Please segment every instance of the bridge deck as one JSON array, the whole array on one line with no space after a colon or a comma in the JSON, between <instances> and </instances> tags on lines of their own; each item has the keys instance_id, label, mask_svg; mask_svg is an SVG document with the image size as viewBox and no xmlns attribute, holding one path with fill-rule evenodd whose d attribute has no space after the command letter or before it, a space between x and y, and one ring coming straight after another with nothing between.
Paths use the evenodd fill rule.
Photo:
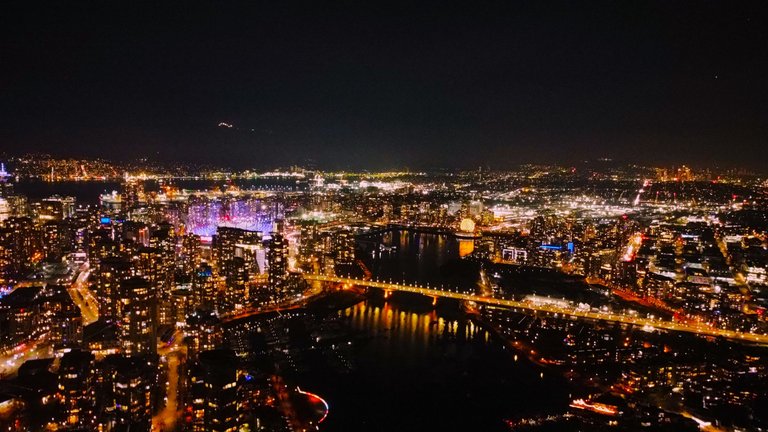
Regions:
<instances>
[{"instance_id":1,"label":"bridge deck","mask_svg":"<svg viewBox=\"0 0 768 432\"><path fill-rule=\"evenodd\" d=\"M589 310L576 309L559 307L551 304L537 304L512 300L501 299L423 287L349 278L338 277L315 274L303 274L304 279L308 281L329 282L371 287L385 290L409 292L434 297L443 297L476 302L504 307L530 310L596 320L600 320L673 331L692 333L704 336L721 337L732 340L764 344L768 344L768 335L750 333L719 329L702 325L694 326L670 321L637 317L607 312L596 312Z\"/></svg>"}]
</instances>

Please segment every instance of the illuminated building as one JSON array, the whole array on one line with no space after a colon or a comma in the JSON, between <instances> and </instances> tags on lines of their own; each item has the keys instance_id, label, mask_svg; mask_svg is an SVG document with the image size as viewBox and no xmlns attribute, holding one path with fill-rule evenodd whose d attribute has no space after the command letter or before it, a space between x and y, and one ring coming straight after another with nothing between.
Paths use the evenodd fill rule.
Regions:
<instances>
[{"instance_id":1,"label":"illuminated building","mask_svg":"<svg viewBox=\"0 0 768 432\"><path fill-rule=\"evenodd\" d=\"M646 296L662 299L671 296L674 290L674 278L655 273L648 273L643 280L643 288Z\"/></svg>"},{"instance_id":2,"label":"illuminated building","mask_svg":"<svg viewBox=\"0 0 768 432\"><path fill-rule=\"evenodd\" d=\"M174 233L173 227L167 224L163 223L152 232L149 241L149 246L158 250L161 257L161 271L167 275L173 272L176 256L177 239Z\"/></svg>"},{"instance_id":3,"label":"illuminated building","mask_svg":"<svg viewBox=\"0 0 768 432\"><path fill-rule=\"evenodd\" d=\"M75 198L71 197L66 197L54 196L42 200L39 204L39 208L37 210L37 217L41 220L45 221L50 220L61 221L70 217L74 214L75 204Z\"/></svg>"},{"instance_id":4,"label":"illuminated building","mask_svg":"<svg viewBox=\"0 0 768 432\"><path fill-rule=\"evenodd\" d=\"M245 259L240 257L236 257L227 263L224 270L226 282L226 289L224 295L224 306L222 309L223 312L233 312L241 309L245 307L248 301L248 292L247 287L249 280L249 273L247 268Z\"/></svg>"},{"instance_id":5,"label":"illuminated building","mask_svg":"<svg viewBox=\"0 0 768 432\"><path fill-rule=\"evenodd\" d=\"M41 290L41 287L22 287L15 290L0 300L0 346L8 348L31 339L37 336L39 330L36 325L36 319L38 311L36 299Z\"/></svg>"},{"instance_id":6,"label":"illuminated building","mask_svg":"<svg viewBox=\"0 0 768 432\"><path fill-rule=\"evenodd\" d=\"M110 257L99 260L95 275L95 291L100 307L100 315L108 320L113 319L118 317L118 296L120 284L124 281L133 276L133 268L130 262L126 259L115 257Z\"/></svg>"},{"instance_id":7,"label":"illuminated building","mask_svg":"<svg viewBox=\"0 0 768 432\"><path fill-rule=\"evenodd\" d=\"M336 264L353 264L355 257L355 238L351 231L347 230L341 230L335 233L335 258Z\"/></svg>"},{"instance_id":8,"label":"illuminated building","mask_svg":"<svg viewBox=\"0 0 768 432\"><path fill-rule=\"evenodd\" d=\"M26 271L31 267L29 266L43 260L43 239L40 231L31 218L23 217L14 217L3 221L3 228L8 230L7 237L2 239L6 244L2 246L10 251L6 254L10 257L9 271L13 273L18 273Z\"/></svg>"},{"instance_id":9,"label":"illuminated building","mask_svg":"<svg viewBox=\"0 0 768 432\"><path fill-rule=\"evenodd\" d=\"M386 223L394 219L394 209L392 205L390 204L384 204L382 207L382 221Z\"/></svg>"},{"instance_id":10,"label":"illuminated building","mask_svg":"<svg viewBox=\"0 0 768 432\"><path fill-rule=\"evenodd\" d=\"M242 257L244 249L261 246L262 240L262 233L258 231L251 231L239 228L225 227L218 227L213 242L213 246L215 261L220 268L224 268L225 264L238 256Z\"/></svg>"},{"instance_id":11,"label":"illuminated building","mask_svg":"<svg viewBox=\"0 0 768 432\"><path fill-rule=\"evenodd\" d=\"M271 289L282 287L288 275L288 246L287 242L282 235L276 233L272 233L272 237L268 244L267 263L269 270L268 281Z\"/></svg>"},{"instance_id":12,"label":"illuminated building","mask_svg":"<svg viewBox=\"0 0 768 432\"><path fill-rule=\"evenodd\" d=\"M186 324L186 318L192 311L192 292L189 282L185 283L178 283L176 288L171 293L171 298L172 312L175 326L180 327L184 327Z\"/></svg>"},{"instance_id":13,"label":"illuminated building","mask_svg":"<svg viewBox=\"0 0 768 432\"><path fill-rule=\"evenodd\" d=\"M144 278L134 277L120 283L118 316L120 320L119 332L118 336L122 350L126 355L149 354L154 354L157 348L156 335L156 319L157 297L156 288Z\"/></svg>"},{"instance_id":14,"label":"illuminated building","mask_svg":"<svg viewBox=\"0 0 768 432\"><path fill-rule=\"evenodd\" d=\"M6 198L13 195L13 183L11 174L7 171L4 163L0 163L0 198Z\"/></svg>"},{"instance_id":15,"label":"illuminated building","mask_svg":"<svg viewBox=\"0 0 768 432\"><path fill-rule=\"evenodd\" d=\"M11 204L5 199L0 197L0 222L4 221L5 220L12 215L12 213Z\"/></svg>"},{"instance_id":16,"label":"illuminated building","mask_svg":"<svg viewBox=\"0 0 768 432\"><path fill-rule=\"evenodd\" d=\"M144 184L142 180L136 179L128 179L122 183L122 187L121 202L123 210L130 210L136 207L140 201L144 199Z\"/></svg>"},{"instance_id":17,"label":"illuminated building","mask_svg":"<svg viewBox=\"0 0 768 432\"><path fill-rule=\"evenodd\" d=\"M528 251L522 248L506 248L502 250L502 260L515 263L525 263L527 260Z\"/></svg>"},{"instance_id":18,"label":"illuminated building","mask_svg":"<svg viewBox=\"0 0 768 432\"><path fill-rule=\"evenodd\" d=\"M204 263L194 271L192 278L191 286L192 292L192 304L193 308L203 308L211 310L215 309L218 292L214 275L211 266Z\"/></svg>"},{"instance_id":19,"label":"illuminated building","mask_svg":"<svg viewBox=\"0 0 768 432\"><path fill-rule=\"evenodd\" d=\"M7 201L10 211L10 217L26 217L30 214L28 200L26 196L20 195L14 195L3 198Z\"/></svg>"},{"instance_id":20,"label":"illuminated building","mask_svg":"<svg viewBox=\"0 0 768 432\"><path fill-rule=\"evenodd\" d=\"M0 228L0 283L7 284L11 281L14 273L13 260L13 242L14 234L13 230L6 228Z\"/></svg>"},{"instance_id":21,"label":"illuminated building","mask_svg":"<svg viewBox=\"0 0 768 432\"><path fill-rule=\"evenodd\" d=\"M66 308L61 311L54 314L51 320L51 341L55 347L61 347L68 348L81 346L83 339L83 320L78 307L70 299L69 304Z\"/></svg>"},{"instance_id":22,"label":"illuminated building","mask_svg":"<svg viewBox=\"0 0 768 432\"><path fill-rule=\"evenodd\" d=\"M19 366L17 377L15 380L17 388L22 388L26 391L31 391L34 395L34 399L38 399L42 402L57 400L58 384L58 378L56 373L52 372L54 359L48 358L46 359L28 360ZM35 423L38 423L39 417L31 408L36 404L30 398L16 392L9 393L0 396L0 423L5 431L24 432L35 430ZM63 416L49 418L53 421L58 420L58 424L66 420Z\"/></svg>"},{"instance_id":23,"label":"illuminated building","mask_svg":"<svg viewBox=\"0 0 768 432\"><path fill-rule=\"evenodd\" d=\"M220 348L223 344L224 336L222 325L220 320L215 312L202 310L197 310L187 316L185 332L187 336L188 354L192 360L202 352Z\"/></svg>"},{"instance_id":24,"label":"illuminated building","mask_svg":"<svg viewBox=\"0 0 768 432\"><path fill-rule=\"evenodd\" d=\"M402 204L400 208L400 219L402 222L406 222L406 223L410 221L410 209L408 205L406 204Z\"/></svg>"},{"instance_id":25,"label":"illuminated building","mask_svg":"<svg viewBox=\"0 0 768 432\"><path fill-rule=\"evenodd\" d=\"M131 239L137 244L140 245L149 246L149 240L150 238L149 227L145 225L144 226L140 226L136 232L135 237Z\"/></svg>"},{"instance_id":26,"label":"illuminated building","mask_svg":"<svg viewBox=\"0 0 768 432\"><path fill-rule=\"evenodd\" d=\"M155 405L155 399L152 394L157 388L158 375L156 362L153 357L142 356L128 357L120 355L110 355L102 363L103 375L107 378L105 382L109 393L106 397L106 409L105 428L112 430L150 430L151 424L151 418Z\"/></svg>"},{"instance_id":27,"label":"illuminated building","mask_svg":"<svg viewBox=\"0 0 768 432\"><path fill-rule=\"evenodd\" d=\"M95 356L88 351L73 350L64 354L61 359L58 374L58 394L67 412L65 423L69 426L89 427L93 425L93 414L95 402L95 385L94 381L95 367Z\"/></svg>"},{"instance_id":28,"label":"illuminated building","mask_svg":"<svg viewBox=\"0 0 768 432\"><path fill-rule=\"evenodd\" d=\"M237 417L238 365L237 358L233 350L214 350L201 352L197 362L190 369L190 386L192 415L190 421L190 431L235 432L240 425Z\"/></svg>"},{"instance_id":29,"label":"illuminated building","mask_svg":"<svg viewBox=\"0 0 768 432\"><path fill-rule=\"evenodd\" d=\"M145 222L132 219L122 221L123 222L115 225L115 240L121 243L124 248L131 248L137 251L142 247L149 247L150 230L150 226Z\"/></svg>"},{"instance_id":30,"label":"illuminated building","mask_svg":"<svg viewBox=\"0 0 768 432\"><path fill-rule=\"evenodd\" d=\"M43 226L43 251L46 258L53 258L60 257L65 249L64 242L63 224L56 221L48 221Z\"/></svg>"},{"instance_id":31,"label":"illuminated building","mask_svg":"<svg viewBox=\"0 0 768 432\"><path fill-rule=\"evenodd\" d=\"M161 272L162 268L162 257L159 249L152 247L143 247L139 249L138 254L134 259L135 275L145 278L148 282L154 286L157 286L161 284L161 280L164 280L165 274Z\"/></svg>"},{"instance_id":32,"label":"illuminated building","mask_svg":"<svg viewBox=\"0 0 768 432\"><path fill-rule=\"evenodd\" d=\"M319 265L322 254L322 244L317 222L312 220L311 222L302 224L300 230L299 255L300 264L313 271L315 265Z\"/></svg>"},{"instance_id":33,"label":"illuminated building","mask_svg":"<svg viewBox=\"0 0 768 432\"><path fill-rule=\"evenodd\" d=\"M155 262L153 265L155 273L153 285L157 287L158 291L158 324L173 324L174 321L172 311L171 296L171 292L173 285L176 261L176 238L173 234L172 228L162 224L160 228L154 231L150 237L149 241L151 249L155 251L154 257Z\"/></svg>"},{"instance_id":34,"label":"illuminated building","mask_svg":"<svg viewBox=\"0 0 768 432\"><path fill-rule=\"evenodd\" d=\"M258 275L266 273L266 250L262 243L254 245L242 244L238 244L235 253L235 259L243 258L243 267L250 277L255 277Z\"/></svg>"},{"instance_id":35,"label":"illuminated building","mask_svg":"<svg viewBox=\"0 0 768 432\"><path fill-rule=\"evenodd\" d=\"M102 233L89 233L88 238L88 245L87 252L89 261L93 267L97 267L100 261L109 257L115 257L120 255L120 245L115 241Z\"/></svg>"},{"instance_id":36,"label":"illuminated building","mask_svg":"<svg viewBox=\"0 0 768 432\"><path fill-rule=\"evenodd\" d=\"M235 228L253 232L267 232L271 230L274 220L282 214L281 204L276 202L273 206L261 199L249 198L231 198L221 199L217 198L211 199L203 197L190 198L186 225L189 232L208 238L218 234L219 228Z\"/></svg>"},{"instance_id":37,"label":"illuminated building","mask_svg":"<svg viewBox=\"0 0 768 432\"><path fill-rule=\"evenodd\" d=\"M230 227L218 227L216 235L213 240L213 251L219 274L224 276L226 282L223 297L223 310L230 311L242 308L247 300L247 287L249 275L257 275L260 271L259 261L263 255L262 232Z\"/></svg>"},{"instance_id":38,"label":"illuminated building","mask_svg":"<svg viewBox=\"0 0 768 432\"><path fill-rule=\"evenodd\" d=\"M99 320L83 328L83 347L94 353L95 355L102 356L119 352L120 345L118 336L119 332L116 322L108 322L103 320Z\"/></svg>"},{"instance_id":39,"label":"illuminated building","mask_svg":"<svg viewBox=\"0 0 768 432\"><path fill-rule=\"evenodd\" d=\"M39 330L49 332L50 341L56 349L80 347L83 340L83 321L80 310L64 286L48 284L38 295L36 300L39 309L38 326Z\"/></svg>"},{"instance_id":40,"label":"illuminated building","mask_svg":"<svg viewBox=\"0 0 768 432\"><path fill-rule=\"evenodd\" d=\"M252 255L245 255L248 256L252 256L253 261L255 261L255 265L249 270L250 275L261 275L266 274L267 270L267 264L266 249L261 245L260 245L253 249L244 250ZM249 266L250 259L246 257L246 266Z\"/></svg>"},{"instance_id":41,"label":"illuminated building","mask_svg":"<svg viewBox=\"0 0 768 432\"><path fill-rule=\"evenodd\" d=\"M201 241L200 236L193 234L185 234L181 240L181 247L178 259L181 270L183 273L188 274L200 265L201 261L200 249Z\"/></svg>"}]
</instances>

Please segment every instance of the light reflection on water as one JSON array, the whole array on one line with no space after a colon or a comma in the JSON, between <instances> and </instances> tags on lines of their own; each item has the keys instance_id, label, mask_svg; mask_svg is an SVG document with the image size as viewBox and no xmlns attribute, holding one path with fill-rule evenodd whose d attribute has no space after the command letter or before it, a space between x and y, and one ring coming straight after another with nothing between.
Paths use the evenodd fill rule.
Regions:
<instances>
[{"instance_id":1,"label":"light reflection on water","mask_svg":"<svg viewBox=\"0 0 768 432\"><path fill-rule=\"evenodd\" d=\"M402 281L410 283L428 283L434 285L456 286L468 283L474 283L478 275L465 274L458 278L455 272L449 271L456 268L461 256L474 247L473 240L458 239L450 235L418 232L410 230L398 229L393 229L380 234L366 237L363 242L364 249L372 243L381 245L388 248L389 252L377 254L365 254L361 257L375 277L385 280Z\"/></svg>"},{"instance_id":2,"label":"light reflection on water","mask_svg":"<svg viewBox=\"0 0 768 432\"><path fill-rule=\"evenodd\" d=\"M346 318L353 330L368 334L384 336L375 344L375 348L379 354L388 357L405 355L403 360L409 363L415 363L422 360L427 356L430 344L442 340L456 340L484 344L489 343L489 333L470 321L444 318L437 313L434 309L428 312L419 312L402 310L388 302L381 305L373 305L368 302L362 302L339 313Z\"/></svg>"},{"instance_id":3,"label":"light reflection on water","mask_svg":"<svg viewBox=\"0 0 768 432\"><path fill-rule=\"evenodd\" d=\"M497 338L462 314L456 301L441 300L434 309L429 298L397 293L385 301L377 293L363 302L337 312L335 316L356 335L352 362L355 366L353 372L338 374L326 369L305 377L331 405L330 415L323 425L322 431L392 430L449 431L507 431L502 419L562 409L567 405L567 391L563 382L553 374L544 374L524 356L515 357ZM363 258L374 275L380 278L450 286L475 286L479 270L470 262L460 260L461 243L451 236L402 230L391 230L365 239L362 246L381 245L392 248L390 252L368 254Z\"/></svg>"},{"instance_id":4,"label":"light reflection on water","mask_svg":"<svg viewBox=\"0 0 768 432\"><path fill-rule=\"evenodd\" d=\"M455 304L442 304L433 310L428 299L396 295L391 301L371 299L337 312L337 316L356 334L354 356L355 369L350 373L340 375L326 370L310 378L312 386L331 404L331 413L321 429L325 431L375 430L506 430L502 420L521 413L539 412L564 398L559 383L539 377L541 370L527 361L524 356L515 361L513 353L505 349L500 342L487 331L462 315Z\"/></svg>"}]
</instances>

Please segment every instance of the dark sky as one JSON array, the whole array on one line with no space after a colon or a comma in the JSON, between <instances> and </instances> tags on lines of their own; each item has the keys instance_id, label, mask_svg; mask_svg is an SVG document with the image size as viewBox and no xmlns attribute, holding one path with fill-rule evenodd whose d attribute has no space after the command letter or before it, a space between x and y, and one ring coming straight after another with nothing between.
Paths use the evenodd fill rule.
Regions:
<instances>
[{"instance_id":1,"label":"dark sky","mask_svg":"<svg viewBox=\"0 0 768 432\"><path fill-rule=\"evenodd\" d=\"M306 2L197 3L171 2L163 7L146 2L50 2L43 7L4 5L0 15L0 152L42 151L64 156L95 156L116 159L143 157L223 164L235 167L265 167L312 161L327 168L468 167L482 164L500 168L526 162L570 162L599 157L663 164L684 163L762 168L768 160L768 2L716 1L542 1L464 2L460 5L413 1L408 5L339 0ZM235 128L216 127L219 122L232 123Z\"/></svg>"}]
</instances>

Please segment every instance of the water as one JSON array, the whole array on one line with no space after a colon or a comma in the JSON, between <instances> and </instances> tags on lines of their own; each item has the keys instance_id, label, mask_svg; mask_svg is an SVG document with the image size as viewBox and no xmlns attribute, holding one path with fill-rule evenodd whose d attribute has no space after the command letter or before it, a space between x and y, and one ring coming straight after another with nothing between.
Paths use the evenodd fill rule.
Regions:
<instances>
[{"instance_id":1,"label":"water","mask_svg":"<svg viewBox=\"0 0 768 432\"><path fill-rule=\"evenodd\" d=\"M351 329L364 337L354 352L355 369L347 373L338 373L334 370L316 370L301 383L324 397L330 403L330 414L321 429L325 431L388 430L450 431L454 430L505 431L504 419L547 412L563 407L568 400L560 377L528 362L524 356L516 356L489 332L471 322L450 306L427 311L422 307L409 307L411 298L392 302L369 300L339 312L341 319Z\"/></svg>"},{"instance_id":2,"label":"water","mask_svg":"<svg viewBox=\"0 0 768 432\"><path fill-rule=\"evenodd\" d=\"M451 235L419 232L410 230L393 229L380 234L365 236L359 242L362 258L374 276L383 280L402 281L410 283L429 284L435 286L474 286L479 277L478 263L459 259L465 252L473 247L473 240L460 240ZM386 246L387 250L382 252L378 245Z\"/></svg>"},{"instance_id":3,"label":"water","mask_svg":"<svg viewBox=\"0 0 768 432\"><path fill-rule=\"evenodd\" d=\"M354 366L351 372L340 372L335 367L315 369L301 379L302 385L323 396L330 403L330 413L320 430L329 431L501 431L508 430L504 419L563 410L568 400L568 386L558 374L530 363L524 355L517 355L490 332L477 325L461 312L459 303L449 300L441 301L435 309L429 299L404 293L395 293L386 301L375 294L367 300L333 314L328 320L338 320L356 336L351 362ZM459 240L449 236L394 230L362 241L399 246L393 253L366 256L365 260L375 275L436 284L453 281L457 284L472 283L477 279L476 268L459 259Z\"/></svg>"},{"instance_id":4,"label":"water","mask_svg":"<svg viewBox=\"0 0 768 432\"><path fill-rule=\"evenodd\" d=\"M100 195L104 193L109 193L120 190L120 184L117 182L103 181L97 181L79 182L75 181L57 182L33 181L22 181L14 184L14 189L15 193L26 196L31 201L40 200L54 195L69 196L75 197L78 204L98 204Z\"/></svg>"},{"instance_id":5,"label":"water","mask_svg":"<svg viewBox=\"0 0 768 432\"><path fill-rule=\"evenodd\" d=\"M50 182L35 180L25 180L14 184L14 189L16 193L26 196L31 201L39 200L54 195L70 196L75 197L78 203L85 204L99 204L99 195L121 190L121 183L113 181L68 181ZM255 179L251 180L241 179L232 182L242 189L259 189L283 191L291 191L300 190L305 187L307 183L298 183L292 179L274 179ZM221 187L229 182L222 180L174 180L169 182L180 189L197 190L207 190L213 187ZM154 181L145 181L145 189L149 191L158 190L158 183Z\"/></svg>"}]
</instances>

